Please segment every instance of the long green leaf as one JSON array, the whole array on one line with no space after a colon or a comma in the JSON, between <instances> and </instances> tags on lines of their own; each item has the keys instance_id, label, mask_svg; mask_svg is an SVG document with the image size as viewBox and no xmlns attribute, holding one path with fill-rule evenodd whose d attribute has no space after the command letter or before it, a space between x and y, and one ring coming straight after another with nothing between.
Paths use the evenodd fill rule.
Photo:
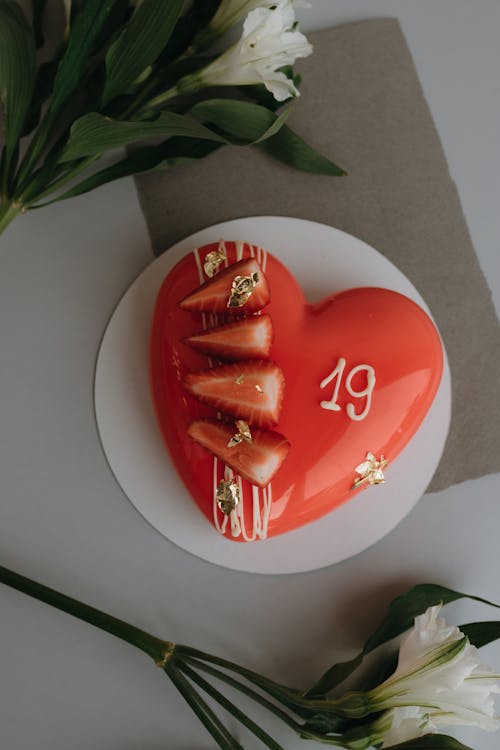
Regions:
<instances>
[{"instance_id":1,"label":"long green leaf","mask_svg":"<svg viewBox=\"0 0 500 750\"><path fill-rule=\"evenodd\" d=\"M435 734L428 734L421 737L417 738L395 745L388 746L386 750L472 750L470 747L463 744L457 740L447 735Z\"/></svg>"},{"instance_id":2,"label":"long green leaf","mask_svg":"<svg viewBox=\"0 0 500 750\"><path fill-rule=\"evenodd\" d=\"M160 58L160 62L168 64L187 50L197 32L207 26L220 4L221 0L194 0L186 11L180 18L175 29L175 33L171 36L169 41L162 53Z\"/></svg>"},{"instance_id":3,"label":"long green leaf","mask_svg":"<svg viewBox=\"0 0 500 750\"><path fill-rule=\"evenodd\" d=\"M47 0L31 0L32 11L33 15L33 27L37 47L41 47L44 43L44 39L42 27L43 18L47 2Z\"/></svg>"},{"instance_id":4,"label":"long green leaf","mask_svg":"<svg viewBox=\"0 0 500 750\"><path fill-rule=\"evenodd\" d=\"M500 621L487 621L483 622L465 624L460 626L460 630L468 637L470 642L478 648L480 648L490 643L500 639Z\"/></svg>"},{"instance_id":5,"label":"long green leaf","mask_svg":"<svg viewBox=\"0 0 500 750\"><path fill-rule=\"evenodd\" d=\"M87 0L82 10L77 16L71 30L68 46L59 66L54 83L53 94L49 109L49 121L53 122L71 97L81 84L84 72L89 59L94 50L95 44L117 0Z\"/></svg>"},{"instance_id":6,"label":"long green leaf","mask_svg":"<svg viewBox=\"0 0 500 750\"><path fill-rule=\"evenodd\" d=\"M500 609L500 605L478 597L462 593L434 584L419 584L391 602L388 613L378 628L367 640L361 652L351 661L334 665L326 671L317 683L306 693L307 697L316 697L324 695L339 684L357 668L366 654L409 629L413 624L415 617L424 612L427 608L441 603L446 604L464 598L468 598ZM474 633L480 641L481 634L477 628ZM490 635L495 631L490 629Z\"/></svg>"},{"instance_id":7,"label":"long green leaf","mask_svg":"<svg viewBox=\"0 0 500 750\"><path fill-rule=\"evenodd\" d=\"M125 158L100 171L93 174L68 190L49 201L29 207L37 208L84 194L113 181L132 175L171 167L186 163L206 156L219 148L220 144L209 141L194 139L172 138L163 143L149 147L138 149ZM53 192L50 187L37 197L33 197L32 202L41 200Z\"/></svg>"},{"instance_id":8,"label":"long green leaf","mask_svg":"<svg viewBox=\"0 0 500 750\"><path fill-rule=\"evenodd\" d=\"M419 584L391 602L388 613L379 627L366 642L363 650L365 654L409 629L413 624L414 618L425 611L429 607L442 603L444 605L460 599L466 598L498 608L500 605L494 603L479 597L459 592L434 584Z\"/></svg>"},{"instance_id":9,"label":"long green leaf","mask_svg":"<svg viewBox=\"0 0 500 750\"><path fill-rule=\"evenodd\" d=\"M130 84L150 65L156 60L166 45L172 33L182 8L183 0L144 0L132 17L123 32L109 49L106 58L106 78L103 96L103 102L104 106L117 96L126 92Z\"/></svg>"},{"instance_id":10,"label":"long green leaf","mask_svg":"<svg viewBox=\"0 0 500 750\"><path fill-rule=\"evenodd\" d=\"M21 136L27 135L36 128L40 120L41 112L43 103L48 99L51 94L54 80L57 71L58 59L54 59L46 63L42 63L39 67L37 72L33 91L28 111Z\"/></svg>"},{"instance_id":11,"label":"long green leaf","mask_svg":"<svg viewBox=\"0 0 500 750\"><path fill-rule=\"evenodd\" d=\"M196 104L190 111L192 115L219 128L228 135L246 144L259 143L275 135L283 126L290 112L287 108L278 116L263 106L249 102L231 99L209 99Z\"/></svg>"},{"instance_id":12,"label":"long green leaf","mask_svg":"<svg viewBox=\"0 0 500 750\"><path fill-rule=\"evenodd\" d=\"M31 99L36 73L36 53L33 32L19 6L11 0L0 0L0 101L3 106L5 134L6 162L9 162L14 152L22 130Z\"/></svg>"},{"instance_id":13,"label":"long green leaf","mask_svg":"<svg viewBox=\"0 0 500 750\"><path fill-rule=\"evenodd\" d=\"M179 136L209 140L225 143L225 139L204 126L194 119L187 116L171 112L161 112L153 121L124 121L114 120L94 112L83 116L76 121L71 128L69 140L60 157L58 162L64 162L101 153L109 149L115 149L135 142L139 142L157 136Z\"/></svg>"},{"instance_id":14,"label":"long green leaf","mask_svg":"<svg viewBox=\"0 0 500 750\"><path fill-rule=\"evenodd\" d=\"M277 134L260 144L260 148L275 158L301 171L331 176L342 176L348 174L343 169L308 145L303 139L287 126L281 128Z\"/></svg>"}]
</instances>

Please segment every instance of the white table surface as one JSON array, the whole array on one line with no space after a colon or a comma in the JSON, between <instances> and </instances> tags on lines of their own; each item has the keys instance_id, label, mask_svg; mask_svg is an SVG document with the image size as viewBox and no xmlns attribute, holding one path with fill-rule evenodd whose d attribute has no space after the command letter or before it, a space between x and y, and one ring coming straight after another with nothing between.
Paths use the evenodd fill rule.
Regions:
<instances>
[{"instance_id":1,"label":"white table surface","mask_svg":"<svg viewBox=\"0 0 500 750\"><path fill-rule=\"evenodd\" d=\"M394 596L416 582L431 581L500 601L498 532L500 528L500 475L489 476L423 498L397 529L371 549L339 565L302 575L262 576L234 572L208 564L175 547L145 523L119 489L105 461L97 436L92 403L93 371L100 338L110 314L124 290L152 257L132 180L125 180L88 196L27 216L12 226L0 243L0 395L0 475L3 479L0 512L0 562L125 619L153 633L219 653L290 684L307 685L334 659L352 657ZM165 679L138 651L88 626L4 587L0 588L0 746L6 750L164 750L208 750L215 745ZM500 310L500 211L500 127L499 66L500 2L490 0L313 0L313 9L303 14L305 30L376 16L399 16L457 183L478 256ZM460 602L448 608L448 617L456 623L499 618L494 609ZM458 736L477 750L497 750L500 737L469 729ZM307 745L272 724L268 725L290 750ZM500 643L483 649L484 658L500 671ZM242 734L245 747L257 747Z\"/></svg>"}]
</instances>

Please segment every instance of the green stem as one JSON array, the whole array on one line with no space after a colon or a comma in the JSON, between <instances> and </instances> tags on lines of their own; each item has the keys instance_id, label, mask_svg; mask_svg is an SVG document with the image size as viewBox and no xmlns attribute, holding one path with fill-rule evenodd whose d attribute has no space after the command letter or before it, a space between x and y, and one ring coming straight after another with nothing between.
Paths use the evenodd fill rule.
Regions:
<instances>
[{"instance_id":1,"label":"green stem","mask_svg":"<svg viewBox=\"0 0 500 750\"><path fill-rule=\"evenodd\" d=\"M348 747L343 741L341 736L324 735L307 729L305 725L298 722L277 706L272 703L266 698L237 680L215 668L209 665L186 656L186 662L192 666L210 675L232 687L248 697L255 702L263 707L278 718L291 729L304 738L311 739L321 743L343 747Z\"/></svg>"},{"instance_id":2,"label":"green stem","mask_svg":"<svg viewBox=\"0 0 500 750\"><path fill-rule=\"evenodd\" d=\"M148 110L153 109L165 103L171 99L176 97L181 93L178 88L178 86L175 86L163 93L158 95L146 103L140 111L143 112Z\"/></svg>"},{"instance_id":3,"label":"green stem","mask_svg":"<svg viewBox=\"0 0 500 750\"><path fill-rule=\"evenodd\" d=\"M0 234L4 233L3 232L18 214L21 213L21 206L17 204L13 203L0 205Z\"/></svg>"},{"instance_id":4,"label":"green stem","mask_svg":"<svg viewBox=\"0 0 500 750\"><path fill-rule=\"evenodd\" d=\"M138 648L147 654L158 664L163 666L165 661L175 648L173 644L155 637L125 622L77 600L69 597L46 586L14 572L0 565L0 582L71 615L117 637Z\"/></svg>"},{"instance_id":5,"label":"green stem","mask_svg":"<svg viewBox=\"0 0 500 750\"><path fill-rule=\"evenodd\" d=\"M313 712L328 713L338 716L343 715L332 701L328 701L323 699L317 700L306 699L301 692L288 688L246 668L224 659L188 646L179 645L176 650L179 654L215 664L223 668L237 673L253 684L257 686L279 701L298 713L305 710L309 716Z\"/></svg>"},{"instance_id":6,"label":"green stem","mask_svg":"<svg viewBox=\"0 0 500 750\"><path fill-rule=\"evenodd\" d=\"M217 743L222 750L244 750L241 746L228 731L203 699L190 684L181 673L172 659L167 662L165 667L165 671L174 685L186 701L201 722Z\"/></svg>"},{"instance_id":7,"label":"green stem","mask_svg":"<svg viewBox=\"0 0 500 750\"><path fill-rule=\"evenodd\" d=\"M221 693L190 667L185 662L181 661L178 665L179 669L190 679L209 695L212 699L219 703L224 709L230 713L265 745L271 750L285 750L275 740Z\"/></svg>"}]
</instances>

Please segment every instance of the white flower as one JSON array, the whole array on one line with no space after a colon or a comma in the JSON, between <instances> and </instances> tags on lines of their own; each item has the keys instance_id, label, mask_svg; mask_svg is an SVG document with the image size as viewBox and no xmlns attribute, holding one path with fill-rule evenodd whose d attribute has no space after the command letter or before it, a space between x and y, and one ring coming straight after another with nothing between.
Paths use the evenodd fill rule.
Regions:
<instances>
[{"instance_id":1,"label":"white flower","mask_svg":"<svg viewBox=\"0 0 500 750\"><path fill-rule=\"evenodd\" d=\"M271 9L277 6L283 8L284 6L301 7L307 8L311 6L309 0L222 0L217 11L207 27L212 39L221 35L252 11L257 8L264 8Z\"/></svg>"},{"instance_id":2,"label":"white flower","mask_svg":"<svg viewBox=\"0 0 500 750\"><path fill-rule=\"evenodd\" d=\"M500 692L499 676L481 663L478 651L457 627L447 625L443 618L438 617L440 606L430 607L423 615L416 618L414 627L402 642L396 671L383 683L366 695L372 711L388 709L379 719L383 727L383 748L453 725L473 725L492 732L500 727L500 719L495 716L493 694ZM387 731L388 719L391 725Z\"/></svg>"},{"instance_id":3,"label":"white flower","mask_svg":"<svg viewBox=\"0 0 500 750\"><path fill-rule=\"evenodd\" d=\"M246 18L241 39L234 45L196 75L199 86L264 84L278 101L300 94L292 82L279 68L293 64L298 57L305 57L312 53L312 47L305 36L295 29L295 14L291 2L273 3L273 8L259 7L251 11Z\"/></svg>"}]
</instances>

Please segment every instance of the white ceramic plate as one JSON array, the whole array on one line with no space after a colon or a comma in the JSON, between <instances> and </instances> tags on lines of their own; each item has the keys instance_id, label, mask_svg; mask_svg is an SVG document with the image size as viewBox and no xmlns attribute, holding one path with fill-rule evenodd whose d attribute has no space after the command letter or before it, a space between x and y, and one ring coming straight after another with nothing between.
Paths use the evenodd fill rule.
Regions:
<instances>
[{"instance_id":1,"label":"white ceramic plate","mask_svg":"<svg viewBox=\"0 0 500 750\"><path fill-rule=\"evenodd\" d=\"M446 356L442 381L433 405L417 433L391 467L388 483L368 489L323 518L302 528L268 540L251 543L234 543L220 536L197 508L175 471L158 428L149 390L148 353L150 324L158 291L165 276L180 258L195 247L224 238L228 240L241 239L263 246L285 263L300 283L308 300L313 302L339 290L361 286L383 286L406 295L428 310L421 296L405 276L381 254L357 238L326 225L288 217L252 217L222 223L202 230L178 243L148 266L125 293L108 324L98 356L95 383L95 405L98 428L103 448L110 466L126 495L146 520L168 539L197 556L216 564L237 570L270 574L303 572L341 561L367 548L393 529L409 512L423 494L439 462L449 427L451 400L450 375Z\"/></svg>"}]
</instances>

